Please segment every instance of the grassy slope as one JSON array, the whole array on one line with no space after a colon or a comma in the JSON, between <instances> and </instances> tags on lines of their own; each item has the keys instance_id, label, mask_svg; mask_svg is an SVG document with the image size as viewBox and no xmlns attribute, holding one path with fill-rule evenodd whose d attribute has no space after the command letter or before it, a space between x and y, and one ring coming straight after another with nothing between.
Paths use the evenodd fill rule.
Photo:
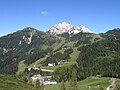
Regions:
<instances>
[{"instance_id":1,"label":"grassy slope","mask_svg":"<svg viewBox=\"0 0 120 90\"><path fill-rule=\"evenodd\" d=\"M41 67L47 69L54 70L60 67L63 67L70 66L76 63L77 57L78 59L79 51L77 50L77 46L76 48L73 48L73 53L69 56L71 56L71 59L69 59L69 63L59 65L52 67L47 66ZM38 66L42 66L41 62L45 60L46 60L46 59L48 55L44 56L46 57L41 58L35 62L30 65L31 66L35 65ZM62 47L62 46L65 42L65 39L63 38L60 39L63 40L59 43L56 43L55 46L53 45L54 46L54 50L58 49L61 47ZM71 46L72 48L75 42L69 42L65 44L63 47L66 46ZM62 48L61 48L62 49L58 51L61 52L63 53L64 52L64 48Z\"/></svg>"},{"instance_id":2,"label":"grassy slope","mask_svg":"<svg viewBox=\"0 0 120 90\"><path fill-rule=\"evenodd\" d=\"M97 41L99 41L103 39L99 34L91 34L93 35L89 35L92 37L91 42L94 43L95 42L94 39L97 38L101 38Z\"/></svg>"},{"instance_id":3,"label":"grassy slope","mask_svg":"<svg viewBox=\"0 0 120 90\"><path fill-rule=\"evenodd\" d=\"M22 61L20 61L18 65L18 71L15 73L18 75L22 73L23 73L23 72L27 66L24 64L24 60Z\"/></svg>"},{"instance_id":4,"label":"grassy slope","mask_svg":"<svg viewBox=\"0 0 120 90\"><path fill-rule=\"evenodd\" d=\"M21 81L19 81L16 79L10 76L0 75L0 90L32 90L33 87Z\"/></svg>"},{"instance_id":5,"label":"grassy slope","mask_svg":"<svg viewBox=\"0 0 120 90\"><path fill-rule=\"evenodd\" d=\"M19 81L15 78L10 76L0 75L0 90L33 90L33 87L29 85L28 84L21 81ZM110 85L109 79L107 78L102 78L90 77L82 81L79 81L77 85L78 89L79 90L88 90L88 87L91 86L92 90L99 90L99 86L105 87L104 88L104 90L106 90L106 87ZM61 85L60 83L56 85L47 85L45 86L45 90L60 90L60 85ZM70 85L67 81L65 84L66 88L66 90L70 90ZM116 80L120 83L120 79Z\"/></svg>"},{"instance_id":6,"label":"grassy slope","mask_svg":"<svg viewBox=\"0 0 120 90\"><path fill-rule=\"evenodd\" d=\"M78 52L77 48L73 48L73 53L69 56L71 56L70 62L76 62L77 59L79 55L79 50Z\"/></svg>"},{"instance_id":7,"label":"grassy slope","mask_svg":"<svg viewBox=\"0 0 120 90\"><path fill-rule=\"evenodd\" d=\"M30 65L31 66L33 67L34 65L37 66L42 66L41 62L45 60L46 60L46 59L48 55L47 55L44 57L39 59L35 62Z\"/></svg>"},{"instance_id":8,"label":"grassy slope","mask_svg":"<svg viewBox=\"0 0 120 90\"><path fill-rule=\"evenodd\" d=\"M50 67L46 66L42 68L50 69L53 69L54 70L58 68L59 67L69 66L75 64L80 52L76 49L78 48L76 47L73 48L73 53L70 55L71 59L69 59L69 63L55 66L54 67ZM61 40L61 42L57 42L53 45L51 46L53 49L53 51L59 49L60 48L62 49L58 51L62 53L64 52L64 46L66 46L70 47L68 46L73 47L74 45L74 43L78 42L76 41L70 42L66 42L65 38L61 37L59 37ZM41 58L35 62L28 66L33 66L34 65L38 66L42 66L41 62L45 60L47 60L45 59L49 56L47 54L45 57ZM100 35L95 34L91 35L93 36L89 35L94 38L91 39L91 42L93 42L95 38L101 38ZM24 64L22 63L19 63L19 68L21 66L23 65ZM19 69L18 68L18 72L21 72L19 70L20 70L22 69ZM20 65L21 64L22 64L22 65Z\"/></svg>"},{"instance_id":9,"label":"grassy slope","mask_svg":"<svg viewBox=\"0 0 120 90\"><path fill-rule=\"evenodd\" d=\"M78 82L78 86L77 84L78 90L88 90L88 86L91 86L92 90L99 90L99 86L105 87L103 88L105 89L109 84L110 86L109 79L107 78L100 78L90 77L82 81ZM60 89L60 84L56 84L58 85L50 85L46 86L46 90L60 90L59 87ZM68 82L66 82L65 85L66 85L66 89L69 90L70 90L70 86Z\"/></svg>"},{"instance_id":10,"label":"grassy slope","mask_svg":"<svg viewBox=\"0 0 120 90\"><path fill-rule=\"evenodd\" d=\"M62 41L58 43L58 42L54 44L51 46L53 49L53 51L59 49L65 42L65 38L61 37L59 37L61 40Z\"/></svg>"},{"instance_id":11,"label":"grassy slope","mask_svg":"<svg viewBox=\"0 0 120 90\"><path fill-rule=\"evenodd\" d=\"M73 48L73 53L70 55L71 59L69 59L69 62L65 64L63 64L52 67L46 66L42 68L50 69L54 70L60 67L65 67L70 66L76 63L76 61L79 55L79 50L78 52L77 48ZM68 44L67 43L67 45L68 45Z\"/></svg>"},{"instance_id":12,"label":"grassy slope","mask_svg":"<svg viewBox=\"0 0 120 90\"><path fill-rule=\"evenodd\" d=\"M23 72L27 66L24 64L24 61L20 61L22 62L19 62L18 67L18 71L16 73L17 75ZM29 65L28 67L32 67L31 66L33 67L34 65L38 66L42 66L41 62L45 60L46 60L46 59L48 55L47 55L44 57L39 59L35 62ZM65 42L65 38L60 37L61 41L60 43L56 43L52 46L51 47L55 49L53 51L60 48ZM43 49L47 47L45 46L42 47Z\"/></svg>"},{"instance_id":13,"label":"grassy slope","mask_svg":"<svg viewBox=\"0 0 120 90\"><path fill-rule=\"evenodd\" d=\"M65 38L61 37L60 36L61 42L60 43L56 43L52 46L51 47L55 49L52 51L59 49L61 46L62 48L62 44L63 46L65 42ZM48 55L44 56L46 57L41 58L35 62L30 65L31 66L35 65L38 66L42 66L41 62L45 60L46 60L46 59ZM50 69L53 69L54 70L59 67L62 67L67 65L69 64L63 64L65 65L60 65L52 67L48 67L48 66L42 68ZM63 52L61 51L63 48L59 51Z\"/></svg>"},{"instance_id":14,"label":"grassy slope","mask_svg":"<svg viewBox=\"0 0 120 90\"><path fill-rule=\"evenodd\" d=\"M53 49L53 51L59 49L65 42L65 38L60 37L61 41L60 43L57 42L51 46ZM44 57L39 59L35 62L30 65L31 66L35 65L38 66L42 66L41 62L45 60L47 60L45 59L49 56L47 55ZM43 45L43 47L44 47L44 46Z\"/></svg>"},{"instance_id":15,"label":"grassy slope","mask_svg":"<svg viewBox=\"0 0 120 90\"><path fill-rule=\"evenodd\" d=\"M99 86L101 86L105 88L110 84L109 81L109 79L107 78L96 78L92 77L94 78L89 78L85 80L78 83L79 84L78 87L79 88L82 90L88 90L88 86L91 86L92 88L92 90L98 90L99 88Z\"/></svg>"}]
</instances>

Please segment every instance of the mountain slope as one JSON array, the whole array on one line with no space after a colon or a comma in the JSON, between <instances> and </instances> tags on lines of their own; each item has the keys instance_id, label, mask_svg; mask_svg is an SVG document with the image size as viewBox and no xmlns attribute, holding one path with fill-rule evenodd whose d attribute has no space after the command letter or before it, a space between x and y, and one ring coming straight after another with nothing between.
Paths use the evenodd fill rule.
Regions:
<instances>
[{"instance_id":1,"label":"mountain slope","mask_svg":"<svg viewBox=\"0 0 120 90\"><path fill-rule=\"evenodd\" d=\"M20 30L12 34L10 34L6 36L0 38L0 72L3 73L12 73L16 71L17 71L17 66L19 61L24 60L25 60L25 63L28 64L35 62L36 60L43 57L49 52L52 50L52 47L51 47L54 43L59 42L59 38L58 38L55 36L54 36L47 34L44 32L39 31L33 28L27 27L29 28L26 28L22 30Z\"/></svg>"},{"instance_id":2,"label":"mountain slope","mask_svg":"<svg viewBox=\"0 0 120 90\"><path fill-rule=\"evenodd\" d=\"M33 87L30 85L29 85L26 83L22 81L18 80L14 77L5 75L0 75L0 90L33 90Z\"/></svg>"},{"instance_id":3,"label":"mountain slope","mask_svg":"<svg viewBox=\"0 0 120 90\"><path fill-rule=\"evenodd\" d=\"M88 74L93 75L101 74L103 76L109 76L116 77L120 77L120 72L119 74L120 68L120 29L115 29L110 31L109 31L104 34L101 34L101 37L103 37L103 39L99 41L89 45L84 46L79 48L80 52L79 57L77 60L78 64L82 67L90 71L91 73Z\"/></svg>"}]
</instances>

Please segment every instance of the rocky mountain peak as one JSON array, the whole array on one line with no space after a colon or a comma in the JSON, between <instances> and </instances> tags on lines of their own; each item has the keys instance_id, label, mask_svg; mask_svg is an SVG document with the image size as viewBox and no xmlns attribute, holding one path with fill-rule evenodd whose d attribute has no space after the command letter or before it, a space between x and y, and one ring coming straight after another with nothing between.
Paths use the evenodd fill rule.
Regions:
<instances>
[{"instance_id":1,"label":"rocky mountain peak","mask_svg":"<svg viewBox=\"0 0 120 90\"><path fill-rule=\"evenodd\" d=\"M87 28L86 27L82 25L76 26L72 25L72 23L68 22L64 22L56 24L48 29L48 32L52 34L62 34L66 32L71 32L72 34L76 34L80 32L87 33L92 33L92 31Z\"/></svg>"}]
</instances>

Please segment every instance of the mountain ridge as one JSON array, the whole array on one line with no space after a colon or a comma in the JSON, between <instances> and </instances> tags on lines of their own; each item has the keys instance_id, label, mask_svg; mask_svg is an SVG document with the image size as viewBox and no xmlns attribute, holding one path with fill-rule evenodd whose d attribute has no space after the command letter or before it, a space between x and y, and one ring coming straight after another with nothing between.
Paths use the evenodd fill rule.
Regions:
<instances>
[{"instance_id":1,"label":"mountain ridge","mask_svg":"<svg viewBox=\"0 0 120 90\"><path fill-rule=\"evenodd\" d=\"M120 37L120 29L114 29L105 33L100 34L90 33L86 33L80 32L76 34L69 34L69 32L66 32L58 35L56 34L52 34L40 31L36 29L29 27L28 27L11 34L9 34L3 37L0 37L0 73L5 74L17 74L15 73L19 71L18 66L22 60L22 64L25 64L26 68L30 66L32 63L32 65L36 64L37 66L50 69L55 69L55 74L54 72L55 77L62 77L59 75L61 75L65 76L60 72L59 71L64 69L64 72L68 72L66 70L70 69L70 73L72 69L69 68L73 68L78 71L78 80L84 79L87 76L95 75L100 74L103 76L110 76L112 73L112 76L116 77L120 77L119 68L114 67L113 63L117 65L117 67L119 67L119 63L115 63L120 61L117 59L119 58L119 54L120 50L119 47L120 41L119 43ZM54 63L55 66L51 67L48 66L49 63ZM109 62L110 61L110 68L106 65L105 66L106 62L108 64ZM27 73L26 69L25 70L21 70L22 72L20 73ZM108 70L107 72L106 67L110 69ZM96 67L98 67L98 70L96 70ZM107 73L104 72L105 69ZM97 65L101 65L102 66L97 66ZM114 71L111 69L115 69ZM61 79L57 81L61 81ZM81 77L79 77L80 74Z\"/></svg>"}]
</instances>

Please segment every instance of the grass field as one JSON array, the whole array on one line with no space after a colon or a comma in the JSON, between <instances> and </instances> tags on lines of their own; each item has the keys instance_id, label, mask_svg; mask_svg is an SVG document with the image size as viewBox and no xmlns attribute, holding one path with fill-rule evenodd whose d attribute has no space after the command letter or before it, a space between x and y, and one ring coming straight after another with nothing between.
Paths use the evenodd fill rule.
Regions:
<instances>
[{"instance_id":1,"label":"grass field","mask_svg":"<svg viewBox=\"0 0 120 90\"><path fill-rule=\"evenodd\" d=\"M0 75L0 90L33 90L33 87L21 81L20 81L13 77L5 75Z\"/></svg>"},{"instance_id":2,"label":"grass field","mask_svg":"<svg viewBox=\"0 0 120 90\"><path fill-rule=\"evenodd\" d=\"M109 79L107 78L100 78L90 77L82 81L79 81L77 85L78 89L79 90L88 90L88 87L91 86L92 90L99 90L100 85L101 86L105 89L103 90L106 90L106 88L109 84L110 86ZM60 84L56 84L58 85L48 85L44 88L47 88L44 90L60 90ZM65 85L66 86L66 90L70 90L70 86L68 82L66 82Z\"/></svg>"},{"instance_id":3,"label":"grass field","mask_svg":"<svg viewBox=\"0 0 120 90\"><path fill-rule=\"evenodd\" d=\"M18 75L24 72L25 68L28 67L24 64L24 60L22 61L20 61L18 65L18 71L15 73Z\"/></svg>"},{"instance_id":4,"label":"grass field","mask_svg":"<svg viewBox=\"0 0 120 90\"><path fill-rule=\"evenodd\" d=\"M5 75L0 75L0 90L40 90L38 89L33 89L33 86L29 85L26 83L18 80L14 77L9 76ZM99 78L93 77L89 77L86 79L78 82L77 85L78 90L89 90L88 87L89 89L89 85L92 89L93 90L99 90L99 87L103 87L104 89L105 90L106 90L106 87L110 85L109 78ZM47 85L43 86L45 87L45 90L60 90L61 83L56 84L58 85ZM71 87L70 86L69 82L65 82L66 90L70 90ZM117 82L120 83L120 79L117 79Z\"/></svg>"}]
</instances>

